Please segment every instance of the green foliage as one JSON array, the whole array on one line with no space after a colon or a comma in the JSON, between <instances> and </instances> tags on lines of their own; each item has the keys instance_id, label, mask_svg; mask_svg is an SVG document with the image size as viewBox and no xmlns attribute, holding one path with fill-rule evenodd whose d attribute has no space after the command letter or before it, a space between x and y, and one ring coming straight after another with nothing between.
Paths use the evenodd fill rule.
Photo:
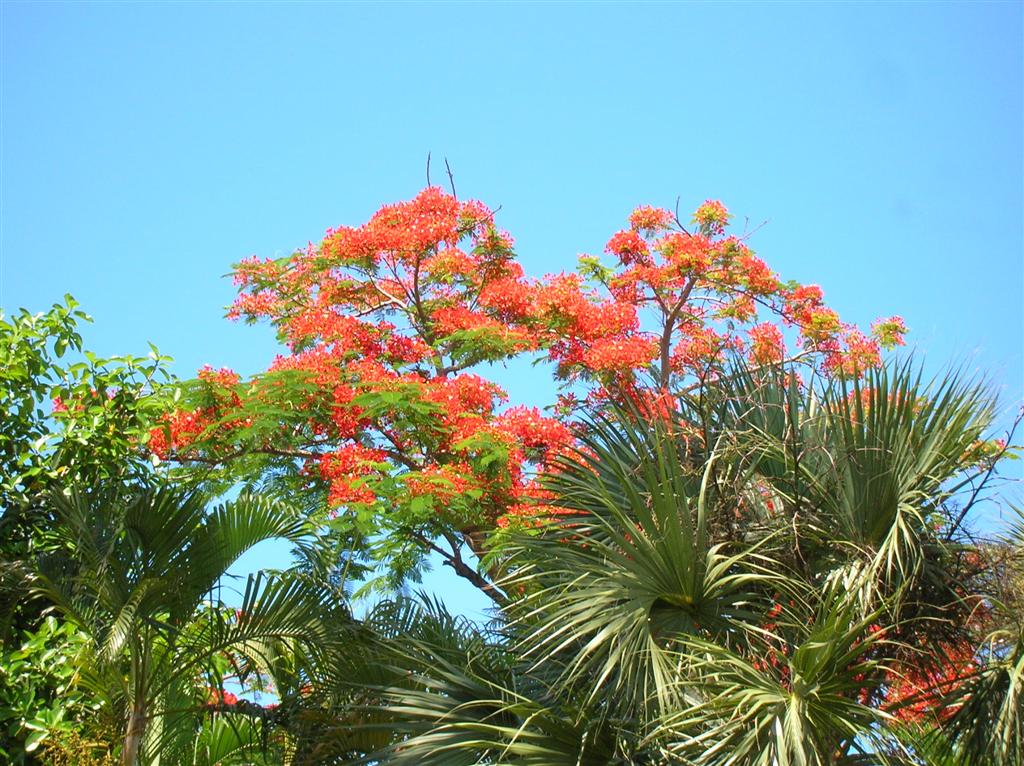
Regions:
<instances>
[{"instance_id":1,"label":"green foliage","mask_svg":"<svg viewBox=\"0 0 1024 766\"><path fill-rule=\"evenodd\" d=\"M171 486L148 489L97 488L89 492L54 493L51 500L59 549L40 560L35 590L54 604L57 611L86 635L95 658L83 683L115 709L128 711L123 731L123 763L148 763L180 737L181 727L196 726L195 711L204 704L201 678L218 675L219 660L227 653L260 665L268 643L284 640L299 642L311 652L324 651L342 638L334 616L340 608L331 589L300 578L249 576L239 610L224 608L214 597L218 584L231 564L260 541L283 538L302 545L311 531L309 523L278 503L247 496L208 510L206 496Z\"/></svg>"},{"instance_id":2,"label":"green foliage","mask_svg":"<svg viewBox=\"0 0 1024 766\"><path fill-rule=\"evenodd\" d=\"M113 753L109 741L92 739L83 735L78 729L73 729L50 739L43 750L41 761L47 766L115 766L118 762Z\"/></svg>"},{"instance_id":3,"label":"green foliage","mask_svg":"<svg viewBox=\"0 0 1024 766\"><path fill-rule=\"evenodd\" d=\"M147 357L124 356L102 359L84 349L79 324L92 320L77 307L77 302L68 294L64 304L54 304L48 312L33 314L23 310L8 318L0 314L0 492L0 640L9 640L16 631L35 627L42 604L24 601L26 564L37 552L53 548L52 518L42 499L52 487L140 480L153 469L142 445L174 393L166 366L170 360L153 349Z\"/></svg>"},{"instance_id":4,"label":"green foliage","mask_svg":"<svg viewBox=\"0 0 1024 766\"><path fill-rule=\"evenodd\" d=\"M738 632L755 614L760 595L774 586L773 562L759 555L754 544L728 545L712 536L714 457L701 474L687 470L686 444L673 436L667 424L644 425L607 419L593 422L590 436L582 437L582 454L547 483L573 521L559 525L558 533L528 538L523 554L526 559L506 587L528 593L512 605L511 614L525 625L524 650L540 663L571 649L574 656L563 679L592 702L606 696L609 707L625 715L641 715L650 702L663 711L679 703L670 691L675 663L671 642L658 637L691 633L724 639Z\"/></svg>"},{"instance_id":5,"label":"green foliage","mask_svg":"<svg viewBox=\"0 0 1024 766\"><path fill-rule=\"evenodd\" d=\"M189 766L274 766L282 762L283 754L279 743L268 742L258 723L243 716L215 714L207 720L191 745L191 759L180 762Z\"/></svg>"},{"instance_id":6,"label":"green foliage","mask_svg":"<svg viewBox=\"0 0 1024 766\"><path fill-rule=\"evenodd\" d=\"M0 758L11 764L22 764L48 742L48 738L73 731L81 719L93 712L95 706L76 686L80 666L87 652L86 637L69 623L62 623L51 616L43 620L37 630L23 632L21 644L5 650L0 655Z\"/></svg>"},{"instance_id":7,"label":"green foliage","mask_svg":"<svg viewBox=\"0 0 1024 766\"><path fill-rule=\"evenodd\" d=\"M77 321L88 320L88 315L76 309L77 303L69 296L65 296L65 305L55 304L47 314L33 315L24 310L9 319L0 314L0 357L5 361L0 370L0 411L4 412L0 436L0 507L9 507L12 495L45 470L41 458L51 437L46 421L48 414L43 408L44 402L52 396L53 389L64 377L59 360L69 348L75 351L81 351L82 340L77 330Z\"/></svg>"},{"instance_id":8,"label":"green foliage","mask_svg":"<svg viewBox=\"0 0 1024 766\"><path fill-rule=\"evenodd\" d=\"M23 309L9 318L0 314L0 411L5 413L0 423L0 507L6 512L22 503L25 494L59 481L98 480L144 474L148 460L139 447L167 405L159 394L171 379L165 367L170 360L153 349L147 357L121 356L103 359L84 349L79 323L91 321L69 294L63 304L55 304L46 313L32 314Z\"/></svg>"},{"instance_id":9,"label":"green foliage","mask_svg":"<svg viewBox=\"0 0 1024 766\"><path fill-rule=\"evenodd\" d=\"M697 696L697 701L667 715L651 736L666 741L668 749L686 764L720 764L729 759L751 766L772 766L785 763L818 766L855 761L865 748L872 748L876 733L892 719L887 713L870 705L864 691L883 678L879 662L880 634L870 628L877 615L859 617L861 605L846 592L835 586L816 598L809 594L814 607L793 609L786 643L775 641L768 631L752 644L756 651L739 654L718 643L694 638L685 639L679 663L687 669L678 682Z\"/></svg>"},{"instance_id":10,"label":"green foliage","mask_svg":"<svg viewBox=\"0 0 1024 766\"><path fill-rule=\"evenodd\" d=\"M981 766L988 763L1024 763L1024 614L1019 610L1024 593L1024 511L1014 508L1014 515L1007 534L1000 541L1005 560L999 571L1003 579L998 592L1003 602L994 601L995 624L980 648L979 657L982 663L978 672L963 689L957 690L950 701L957 709L949 728L949 741L958 751L965 766Z\"/></svg>"},{"instance_id":11,"label":"green foliage","mask_svg":"<svg viewBox=\"0 0 1024 766\"><path fill-rule=\"evenodd\" d=\"M166 366L169 361L153 348L147 357L122 356L103 359L84 349L80 325L91 320L71 296L38 315L22 310L9 317L0 313L0 568L0 643L4 654L5 736L23 739L36 758L41 744L52 734L72 736L72 719L84 717L86 695L69 685L84 639L71 625L41 618L47 603L29 588L35 558L62 545L45 499L54 486L138 481L152 470L142 446L173 392ZM44 641L46 661L53 665L33 674L39 641ZM23 646L23 636L36 637ZM98 703L89 697L90 710Z\"/></svg>"}]
</instances>

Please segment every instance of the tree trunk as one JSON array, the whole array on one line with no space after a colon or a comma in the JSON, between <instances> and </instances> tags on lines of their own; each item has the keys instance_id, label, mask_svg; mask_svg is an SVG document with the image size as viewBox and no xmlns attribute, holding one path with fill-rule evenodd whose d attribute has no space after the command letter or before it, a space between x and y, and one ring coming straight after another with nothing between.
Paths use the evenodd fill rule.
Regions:
<instances>
[{"instance_id":1,"label":"tree trunk","mask_svg":"<svg viewBox=\"0 0 1024 766\"><path fill-rule=\"evenodd\" d=\"M140 694L130 713L124 743L121 762L123 766L138 766L138 755L146 727L147 721L146 717L147 711L144 699Z\"/></svg>"}]
</instances>

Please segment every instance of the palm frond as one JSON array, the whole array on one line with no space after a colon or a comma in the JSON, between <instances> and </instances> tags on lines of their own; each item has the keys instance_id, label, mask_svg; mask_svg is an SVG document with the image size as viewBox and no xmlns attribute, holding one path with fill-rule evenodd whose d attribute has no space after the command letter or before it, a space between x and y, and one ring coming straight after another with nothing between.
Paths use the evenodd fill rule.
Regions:
<instances>
[{"instance_id":1,"label":"palm frond","mask_svg":"<svg viewBox=\"0 0 1024 766\"><path fill-rule=\"evenodd\" d=\"M525 593L510 608L521 650L539 667L563 666L559 682L586 695L591 700L604 695L614 707L637 713L652 704L666 708L678 703L670 693L678 670L671 646L678 636L690 635L716 636L738 631L754 614L759 594L785 585L772 562L751 547L712 542L708 517L719 509L713 458L696 474L687 469L685 447L668 426L636 423L624 412L615 417L596 420L576 461L565 461L549 484L565 514L540 535L524 537L512 559L519 567L503 586L507 592Z\"/></svg>"},{"instance_id":2,"label":"palm frond","mask_svg":"<svg viewBox=\"0 0 1024 766\"><path fill-rule=\"evenodd\" d=\"M837 588L827 589L814 614L808 616L798 609L788 618L788 631L765 632L761 652L740 654L719 644L695 637L686 639L682 651L688 672L679 682L699 694L703 701L667 714L650 737L666 741L668 748L694 766L733 764L748 766L775 766L780 763L819 766L859 762L888 716L862 699L862 690L871 686L884 670L870 657L881 636L869 628L874 616L860 617L859 606Z\"/></svg>"},{"instance_id":3,"label":"palm frond","mask_svg":"<svg viewBox=\"0 0 1024 766\"><path fill-rule=\"evenodd\" d=\"M948 483L969 467L970 449L990 425L994 409L993 397L983 384L961 379L956 373L927 381L907 362L867 372L864 379L841 380L825 391L829 451L837 460L838 480L835 493L826 497L826 508L844 538L873 551L880 571L889 577L911 577L920 564L923 536L928 532L929 514L938 511Z\"/></svg>"}]
</instances>

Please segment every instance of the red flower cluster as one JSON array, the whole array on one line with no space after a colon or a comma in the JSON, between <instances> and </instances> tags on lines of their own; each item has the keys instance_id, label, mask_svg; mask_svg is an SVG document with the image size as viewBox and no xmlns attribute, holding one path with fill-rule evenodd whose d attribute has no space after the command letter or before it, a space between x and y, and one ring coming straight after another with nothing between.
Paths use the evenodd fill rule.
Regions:
<instances>
[{"instance_id":1,"label":"red flower cluster","mask_svg":"<svg viewBox=\"0 0 1024 766\"><path fill-rule=\"evenodd\" d=\"M210 687L206 703L213 705L236 705L239 701L238 696L231 692Z\"/></svg>"},{"instance_id":2,"label":"red flower cluster","mask_svg":"<svg viewBox=\"0 0 1024 766\"><path fill-rule=\"evenodd\" d=\"M423 399L442 405L446 419L453 420L467 413L478 414L488 414L492 412L496 402L507 400L505 392L498 386L474 374L460 374L454 377L443 377L432 380Z\"/></svg>"},{"instance_id":3,"label":"red flower cluster","mask_svg":"<svg viewBox=\"0 0 1024 766\"><path fill-rule=\"evenodd\" d=\"M846 349L837 350L827 355L825 362L826 367L834 373L845 375L856 375L876 366L881 362L879 342L865 336L856 329L851 329L845 336Z\"/></svg>"},{"instance_id":4,"label":"red flower cluster","mask_svg":"<svg viewBox=\"0 0 1024 766\"><path fill-rule=\"evenodd\" d=\"M177 457L190 451L198 442L212 454L223 452L230 441L230 433L233 429L251 424L251 419L237 412L243 402L239 389L240 375L227 368L215 370L207 364L197 372L197 379L201 384L203 405L191 410L180 410L165 414L160 425L150 431L148 447L153 454L162 459Z\"/></svg>"},{"instance_id":5,"label":"red flower cluster","mask_svg":"<svg viewBox=\"0 0 1024 766\"><path fill-rule=\"evenodd\" d=\"M148 444L150 451L162 460L168 459L173 451L191 446L200 436L204 434L210 425L208 417L200 409L192 412L176 412L166 415L163 419L164 425L153 429L150 433L150 438Z\"/></svg>"},{"instance_id":6,"label":"red flower cluster","mask_svg":"<svg viewBox=\"0 0 1024 766\"><path fill-rule=\"evenodd\" d=\"M606 252L616 255L622 264L627 265L635 263L650 265L650 253L647 241L634 230L617 232L609 241L606 247Z\"/></svg>"},{"instance_id":7,"label":"red flower cluster","mask_svg":"<svg viewBox=\"0 0 1024 766\"><path fill-rule=\"evenodd\" d=\"M352 503L373 503L377 496L366 484L365 478L378 469L379 465L386 461L387 455L381 450L368 448L358 444L349 444L321 457L319 466L321 476L330 483L330 491L329 502L333 505L342 505Z\"/></svg>"},{"instance_id":8,"label":"red flower cluster","mask_svg":"<svg viewBox=\"0 0 1024 766\"><path fill-rule=\"evenodd\" d=\"M703 370L714 364L723 354L730 342L729 336L720 334L710 326L696 325L691 325L684 329L685 333L672 351L671 359L673 369L682 372L692 370Z\"/></svg>"},{"instance_id":9,"label":"red flower cluster","mask_svg":"<svg viewBox=\"0 0 1024 766\"><path fill-rule=\"evenodd\" d=\"M781 362L785 355L785 346L782 332L778 327L769 323L761 323L751 328L750 333L750 360L757 365L767 365Z\"/></svg>"},{"instance_id":10,"label":"red flower cluster","mask_svg":"<svg viewBox=\"0 0 1024 766\"><path fill-rule=\"evenodd\" d=\"M570 429L556 419L542 416L537 408L518 406L506 411L495 420L495 424L498 429L514 437L523 448L540 452L545 462L553 455L569 446L573 440Z\"/></svg>"},{"instance_id":11,"label":"red flower cluster","mask_svg":"<svg viewBox=\"0 0 1024 766\"><path fill-rule=\"evenodd\" d=\"M673 221L673 214L664 209L647 206L639 206L629 215L629 223L632 230L649 236L660 231L668 229Z\"/></svg>"},{"instance_id":12,"label":"red flower cluster","mask_svg":"<svg viewBox=\"0 0 1024 766\"><path fill-rule=\"evenodd\" d=\"M942 658L942 668L926 667L909 663L891 678L884 696L886 708L902 721L909 723L943 722L956 713L959 706L944 704L943 698L954 691L976 672L977 668L973 647L965 643L944 646L944 651L937 655Z\"/></svg>"},{"instance_id":13,"label":"red flower cluster","mask_svg":"<svg viewBox=\"0 0 1024 766\"><path fill-rule=\"evenodd\" d=\"M883 320L879 320L872 324L871 332L873 337L878 340L882 348L890 349L905 344L904 337L908 330L904 321L901 317L894 316Z\"/></svg>"},{"instance_id":14,"label":"red flower cluster","mask_svg":"<svg viewBox=\"0 0 1024 766\"><path fill-rule=\"evenodd\" d=\"M464 462L460 462L441 466L433 465L421 472L406 476L404 482L410 497L430 496L441 502L449 502L460 496L468 490L479 485L471 479L473 474L471 466Z\"/></svg>"},{"instance_id":15,"label":"red flower cluster","mask_svg":"<svg viewBox=\"0 0 1024 766\"><path fill-rule=\"evenodd\" d=\"M693 222L699 225L703 231L707 231L711 235L721 235L725 230L730 216L726 208L721 202L714 200L706 200L693 215Z\"/></svg>"},{"instance_id":16,"label":"red flower cluster","mask_svg":"<svg viewBox=\"0 0 1024 766\"><path fill-rule=\"evenodd\" d=\"M201 380L215 386L229 387L237 385L240 381L240 376L233 371L227 368L223 368L215 370L207 364L197 372L197 377Z\"/></svg>"}]
</instances>

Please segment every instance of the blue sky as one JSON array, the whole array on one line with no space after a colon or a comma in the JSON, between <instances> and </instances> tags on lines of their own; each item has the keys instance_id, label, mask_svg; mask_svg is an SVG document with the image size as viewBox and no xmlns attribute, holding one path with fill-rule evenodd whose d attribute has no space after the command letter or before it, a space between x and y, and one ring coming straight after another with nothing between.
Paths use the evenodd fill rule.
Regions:
<instances>
[{"instance_id":1,"label":"blue sky","mask_svg":"<svg viewBox=\"0 0 1024 766\"><path fill-rule=\"evenodd\" d=\"M408 198L423 186L426 153L450 159L460 194L500 207L499 223L513 233L526 270L535 275L574 267L578 253L598 253L637 203L694 209L704 198L721 198L740 221L765 222L750 244L783 277L818 283L844 319L867 324L875 317L901 313L912 330L909 340L934 371L952 360L989 373L1010 409L1024 397L1022 71L1021 2L903 3L476 4L30 3L5 1L0 10L0 307L41 309L71 291L96 319L86 344L100 354L145 353L147 340L175 358L180 376L206 363L253 374L277 353L269 331L223 320L234 291L224 273L241 257L283 255L337 225L362 223L381 203ZM501 380L519 399L540 396L547 384L515 368Z\"/></svg>"}]
</instances>

